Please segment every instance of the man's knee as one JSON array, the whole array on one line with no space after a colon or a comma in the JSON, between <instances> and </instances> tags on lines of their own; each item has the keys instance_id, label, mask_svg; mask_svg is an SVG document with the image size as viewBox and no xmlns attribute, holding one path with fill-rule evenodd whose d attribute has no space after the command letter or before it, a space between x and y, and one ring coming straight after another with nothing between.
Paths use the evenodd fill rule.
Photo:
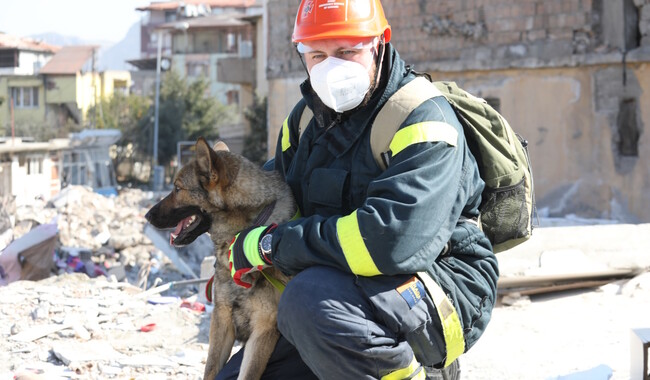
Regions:
<instances>
[{"instance_id":1,"label":"man's knee","mask_svg":"<svg viewBox=\"0 0 650 380\"><path fill-rule=\"evenodd\" d=\"M353 275L329 267L315 266L304 270L289 281L280 299L278 311L278 327L282 334L289 337L294 333L301 333L301 331L313 331L314 326L318 326L331 318L331 314L337 312L337 304L346 302L346 297L355 296L350 294L356 288Z\"/></svg>"}]
</instances>

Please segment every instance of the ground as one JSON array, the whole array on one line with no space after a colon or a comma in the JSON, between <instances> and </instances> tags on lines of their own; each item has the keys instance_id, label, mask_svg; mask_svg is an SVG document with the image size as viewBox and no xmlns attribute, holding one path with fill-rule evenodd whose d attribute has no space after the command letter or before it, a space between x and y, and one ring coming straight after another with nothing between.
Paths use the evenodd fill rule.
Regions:
<instances>
[{"instance_id":1,"label":"ground","mask_svg":"<svg viewBox=\"0 0 650 380\"><path fill-rule=\"evenodd\" d=\"M0 378L9 379L23 370L34 369L42 373L42 379L72 378L79 379L115 378L144 379L201 379L207 348L208 313L181 306L182 299L141 297L142 290L127 283L111 282L103 277L91 279L81 273L58 275L38 282L17 281L0 290ZM631 328L650 327L650 274L646 273L629 280L624 280L601 287L532 297L511 297L494 309L492 320L485 334L471 350L460 359L463 379L630 379L630 350L642 350L636 346L631 347ZM566 272L607 268L650 267L647 249L650 237L650 225L595 225L548 227L536 230L533 240L498 256L503 277L557 272L559 267ZM588 374L578 378L579 373L590 370Z\"/></svg>"}]
</instances>

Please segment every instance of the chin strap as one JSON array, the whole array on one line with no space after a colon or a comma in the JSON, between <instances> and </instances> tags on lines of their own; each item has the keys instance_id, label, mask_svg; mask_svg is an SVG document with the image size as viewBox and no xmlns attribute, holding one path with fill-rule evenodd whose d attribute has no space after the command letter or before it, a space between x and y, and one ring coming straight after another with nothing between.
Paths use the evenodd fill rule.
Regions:
<instances>
[{"instance_id":1,"label":"chin strap","mask_svg":"<svg viewBox=\"0 0 650 380\"><path fill-rule=\"evenodd\" d=\"M382 71L385 51L385 41L383 33L380 38L379 44L380 54L378 51L377 55L378 61L376 65L377 69L375 73L374 82L374 88L376 89L379 84L378 81L381 71Z\"/></svg>"}]
</instances>

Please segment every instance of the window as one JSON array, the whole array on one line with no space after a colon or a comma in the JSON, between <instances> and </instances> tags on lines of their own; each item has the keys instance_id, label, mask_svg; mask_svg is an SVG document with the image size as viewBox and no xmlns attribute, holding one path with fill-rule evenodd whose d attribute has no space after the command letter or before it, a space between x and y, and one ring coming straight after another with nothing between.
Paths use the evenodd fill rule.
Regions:
<instances>
[{"instance_id":1,"label":"window","mask_svg":"<svg viewBox=\"0 0 650 380\"><path fill-rule=\"evenodd\" d=\"M11 68L18 67L18 49L10 49L4 50L4 49L0 51L0 68Z\"/></svg>"},{"instance_id":2,"label":"window","mask_svg":"<svg viewBox=\"0 0 650 380\"><path fill-rule=\"evenodd\" d=\"M239 92L236 90L231 90L226 93L227 105L238 105L239 103Z\"/></svg>"},{"instance_id":3,"label":"window","mask_svg":"<svg viewBox=\"0 0 650 380\"><path fill-rule=\"evenodd\" d=\"M123 94L124 95L128 95L128 89L127 82L126 80L115 79L113 82L114 92Z\"/></svg>"},{"instance_id":4,"label":"window","mask_svg":"<svg viewBox=\"0 0 650 380\"><path fill-rule=\"evenodd\" d=\"M226 40L226 44L227 48L226 47L226 52L232 53L237 51L237 35L233 33L228 33L227 36Z\"/></svg>"},{"instance_id":5,"label":"window","mask_svg":"<svg viewBox=\"0 0 650 380\"><path fill-rule=\"evenodd\" d=\"M208 63L206 62L189 62L186 64L187 74L188 76L193 77L198 77L202 76L207 77L209 73L208 72Z\"/></svg>"},{"instance_id":6,"label":"window","mask_svg":"<svg viewBox=\"0 0 650 380\"><path fill-rule=\"evenodd\" d=\"M173 11L165 11L165 22L173 22L177 20L177 15L176 10L171 10Z\"/></svg>"},{"instance_id":7,"label":"window","mask_svg":"<svg viewBox=\"0 0 650 380\"><path fill-rule=\"evenodd\" d=\"M638 148L640 135L640 131L638 123L638 117L637 112L638 108L636 99L632 98L622 100L620 104L619 113L617 118L618 136L618 150L621 156L634 157L639 157Z\"/></svg>"},{"instance_id":8,"label":"window","mask_svg":"<svg viewBox=\"0 0 650 380\"><path fill-rule=\"evenodd\" d=\"M15 108L34 108L38 107L39 103L38 95L39 91L39 87L12 87L11 90L11 96L13 99Z\"/></svg>"},{"instance_id":9,"label":"window","mask_svg":"<svg viewBox=\"0 0 650 380\"><path fill-rule=\"evenodd\" d=\"M628 51L640 47L641 38L639 25L640 17L639 11L641 8L636 6L634 1L630 0L625 0L623 6L624 18L624 28L625 50Z\"/></svg>"},{"instance_id":10,"label":"window","mask_svg":"<svg viewBox=\"0 0 650 380\"><path fill-rule=\"evenodd\" d=\"M43 161L41 158L35 157L29 157L27 161L27 175L32 175L43 174Z\"/></svg>"}]
</instances>

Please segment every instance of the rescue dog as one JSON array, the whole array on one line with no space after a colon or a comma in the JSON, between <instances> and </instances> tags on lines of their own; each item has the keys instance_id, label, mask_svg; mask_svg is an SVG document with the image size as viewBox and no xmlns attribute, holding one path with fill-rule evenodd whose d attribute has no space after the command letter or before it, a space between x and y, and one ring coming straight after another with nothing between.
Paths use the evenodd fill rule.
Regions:
<instances>
[{"instance_id":1,"label":"rescue dog","mask_svg":"<svg viewBox=\"0 0 650 380\"><path fill-rule=\"evenodd\" d=\"M229 152L227 146L221 142L217 143L213 150L202 137L195 144L196 157L176 174L173 191L149 210L145 217L157 229L174 229L169 242L175 246L187 245L207 231L215 245L216 264L212 292L214 307L211 317L209 336L209 350L203 379L212 380L223 367L230 356L235 340L242 342L246 345L238 379L260 379L280 335L277 329L277 306L281 293L258 272L251 273L247 279L254 284L249 290L234 284L230 274L228 252L232 239L240 231L255 224L266 225L287 221L296 214L296 205L290 190L277 172L266 172L240 155ZM272 267L264 270L266 274L286 284L288 280L279 270Z\"/></svg>"}]
</instances>

